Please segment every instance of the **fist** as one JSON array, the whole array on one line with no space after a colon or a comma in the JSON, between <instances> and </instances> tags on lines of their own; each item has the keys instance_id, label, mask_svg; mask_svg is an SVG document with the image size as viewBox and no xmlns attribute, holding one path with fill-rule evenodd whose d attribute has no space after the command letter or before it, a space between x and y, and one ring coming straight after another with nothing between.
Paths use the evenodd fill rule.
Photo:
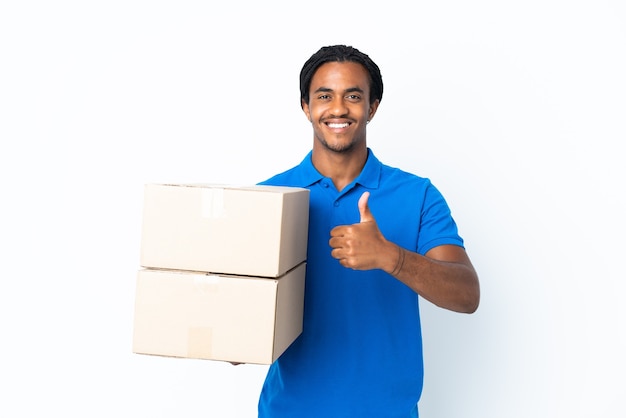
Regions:
<instances>
[{"instance_id":1,"label":"fist","mask_svg":"<svg viewBox=\"0 0 626 418\"><path fill-rule=\"evenodd\" d=\"M336 259L345 267L358 270L367 270L381 267L380 259L386 247L387 242L379 230L375 219L370 210L368 203L370 192L364 192L361 196L358 202L358 206L360 217L359 223L348 225L337 226L331 230L331 236L329 243L331 250L331 255Z\"/></svg>"}]
</instances>

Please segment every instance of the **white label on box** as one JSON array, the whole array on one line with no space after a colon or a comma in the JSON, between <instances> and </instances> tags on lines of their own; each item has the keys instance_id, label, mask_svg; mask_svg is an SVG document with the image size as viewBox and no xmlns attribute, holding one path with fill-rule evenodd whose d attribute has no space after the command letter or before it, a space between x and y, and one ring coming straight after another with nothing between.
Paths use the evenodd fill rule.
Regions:
<instances>
[{"instance_id":1,"label":"white label on box","mask_svg":"<svg viewBox=\"0 0 626 418\"><path fill-rule=\"evenodd\" d=\"M194 277L194 285L196 289L202 293L217 293L219 289L220 280L219 276L206 275L202 276L198 276Z\"/></svg>"},{"instance_id":2,"label":"white label on box","mask_svg":"<svg viewBox=\"0 0 626 418\"><path fill-rule=\"evenodd\" d=\"M220 188L202 188L202 217L207 218L219 218L223 216L224 212L224 189Z\"/></svg>"}]
</instances>

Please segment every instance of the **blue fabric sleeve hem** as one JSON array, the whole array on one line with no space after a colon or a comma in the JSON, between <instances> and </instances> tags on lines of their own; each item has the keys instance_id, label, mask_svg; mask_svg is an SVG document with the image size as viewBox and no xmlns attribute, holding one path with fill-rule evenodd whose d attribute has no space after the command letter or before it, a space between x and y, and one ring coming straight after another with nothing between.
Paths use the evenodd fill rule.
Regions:
<instances>
[{"instance_id":1,"label":"blue fabric sleeve hem","mask_svg":"<svg viewBox=\"0 0 626 418\"><path fill-rule=\"evenodd\" d=\"M457 237L442 237L444 238L439 238L431 241L422 246L422 248L418 248L418 253L423 255L433 248L443 245L456 245L464 248L464 244L463 240Z\"/></svg>"}]
</instances>

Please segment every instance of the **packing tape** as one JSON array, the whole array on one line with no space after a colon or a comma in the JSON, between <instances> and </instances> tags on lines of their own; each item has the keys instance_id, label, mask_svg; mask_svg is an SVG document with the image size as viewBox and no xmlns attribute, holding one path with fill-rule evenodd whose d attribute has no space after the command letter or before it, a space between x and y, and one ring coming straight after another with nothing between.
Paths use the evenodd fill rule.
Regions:
<instances>
[{"instance_id":1,"label":"packing tape","mask_svg":"<svg viewBox=\"0 0 626 418\"><path fill-rule=\"evenodd\" d=\"M204 188L201 190L202 196L201 194L202 204L201 202L202 217L207 218L218 218L223 216L224 212L224 188Z\"/></svg>"},{"instance_id":2,"label":"packing tape","mask_svg":"<svg viewBox=\"0 0 626 418\"><path fill-rule=\"evenodd\" d=\"M212 359L212 335L213 329L209 327L192 327L188 329L188 334L187 357L192 358Z\"/></svg>"}]
</instances>

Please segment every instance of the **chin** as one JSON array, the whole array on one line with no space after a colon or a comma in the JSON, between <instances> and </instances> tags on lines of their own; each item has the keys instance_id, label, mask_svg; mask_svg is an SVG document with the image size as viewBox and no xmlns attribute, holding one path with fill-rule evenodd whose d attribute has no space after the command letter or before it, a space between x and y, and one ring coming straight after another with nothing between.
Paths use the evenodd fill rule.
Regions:
<instances>
[{"instance_id":1,"label":"chin","mask_svg":"<svg viewBox=\"0 0 626 418\"><path fill-rule=\"evenodd\" d=\"M353 150L354 148L354 144L341 144L339 145L338 145L327 147L329 150L338 153L347 153Z\"/></svg>"},{"instance_id":2,"label":"chin","mask_svg":"<svg viewBox=\"0 0 626 418\"><path fill-rule=\"evenodd\" d=\"M333 152L340 153L347 153L352 151L356 148L358 143L357 141L349 142L329 142L325 140L320 140L321 145L326 149Z\"/></svg>"}]
</instances>

